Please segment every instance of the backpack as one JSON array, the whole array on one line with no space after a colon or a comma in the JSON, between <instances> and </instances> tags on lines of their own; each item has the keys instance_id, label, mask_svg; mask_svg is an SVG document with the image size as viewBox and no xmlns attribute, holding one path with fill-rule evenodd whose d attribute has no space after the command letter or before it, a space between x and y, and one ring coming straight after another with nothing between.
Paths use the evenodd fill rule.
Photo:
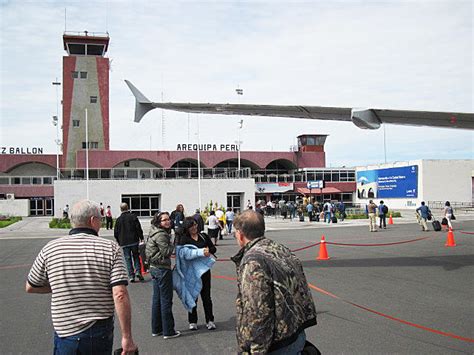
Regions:
<instances>
[{"instance_id":1,"label":"backpack","mask_svg":"<svg viewBox=\"0 0 474 355\"><path fill-rule=\"evenodd\" d=\"M383 213L386 214L388 213L388 207L385 205L383 205L382 210Z\"/></svg>"}]
</instances>

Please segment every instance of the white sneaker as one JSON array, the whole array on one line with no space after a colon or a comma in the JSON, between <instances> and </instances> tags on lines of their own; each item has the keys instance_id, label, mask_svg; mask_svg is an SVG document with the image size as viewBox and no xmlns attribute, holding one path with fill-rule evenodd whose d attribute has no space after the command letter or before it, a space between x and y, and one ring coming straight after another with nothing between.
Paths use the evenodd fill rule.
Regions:
<instances>
[{"instance_id":1,"label":"white sneaker","mask_svg":"<svg viewBox=\"0 0 474 355\"><path fill-rule=\"evenodd\" d=\"M193 330L198 330L198 327L196 323L190 323L189 325L189 329L195 331Z\"/></svg>"},{"instance_id":2,"label":"white sneaker","mask_svg":"<svg viewBox=\"0 0 474 355\"><path fill-rule=\"evenodd\" d=\"M163 336L164 339L169 339L178 337L182 334L178 331L174 331L176 332L172 335Z\"/></svg>"},{"instance_id":3,"label":"white sneaker","mask_svg":"<svg viewBox=\"0 0 474 355\"><path fill-rule=\"evenodd\" d=\"M211 321L207 323L207 329L210 330L215 330L216 328L216 326L214 322L212 321Z\"/></svg>"}]
</instances>

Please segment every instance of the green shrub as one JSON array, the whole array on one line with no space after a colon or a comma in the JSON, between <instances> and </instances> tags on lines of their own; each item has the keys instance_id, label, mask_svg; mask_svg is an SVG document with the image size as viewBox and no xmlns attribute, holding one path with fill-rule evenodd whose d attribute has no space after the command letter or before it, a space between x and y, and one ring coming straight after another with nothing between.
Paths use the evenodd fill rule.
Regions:
<instances>
[{"instance_id":1,"label":"green shrub","mask_svg":"<svg viewBox=\"0 0 474 355\"><path fill-rule=\"evenodd\" d=\"M51 228L66 229L70 229L71 227L70 221L69 218L54 218L50 221L49 226Z\"/></svg>"},{"instance_id":2,"label":"green shrub","mask_svg":"<svg viewBox=\"0 0 474 355\"><path fill-rule=\"evenodd\" d=\"M22 217L11 217L1 216L0 221L0 228L3 228L15 223L22 220Z\"/></svg>"}]
</instances>

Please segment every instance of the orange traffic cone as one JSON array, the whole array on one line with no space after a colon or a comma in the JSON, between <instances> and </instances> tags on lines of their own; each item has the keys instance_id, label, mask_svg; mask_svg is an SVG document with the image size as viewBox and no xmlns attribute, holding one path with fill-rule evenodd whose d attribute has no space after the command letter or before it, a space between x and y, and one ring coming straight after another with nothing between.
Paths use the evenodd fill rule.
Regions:
<instances>
[{"instance_id":1,"label":"orange traffic cone","mask_svg":"<svg viewBox=\"0 0 474 355\"><path fill-rule=\"evenodd\" d=\"M320 246L319 255L316 260L329 260L330 258L328 255L326 245L325 237L326 236L322 235Z\"/></svg>"},{"instance_id":2,"label":"orange traffic cone","mask_svg":"<svg viewBox=\"0 0 474 355\"><path fill-rule=\"evenodd\" d=\"M451 228L449 228L447 236L447 238L446 242L445 247L455 247L456 245L454 238L454 234Z\"/></svg>"},{"instance_id":3,"label":"orange traffic cone","mask_svg":"<svg viewBox=\"0 0 474 355\"><path fill-rule=\"evenodd\" d=\"M391 225L395 224L393 222L393 220L392 215L390 212L388 224Z\"/></svg>"}]
</instances>

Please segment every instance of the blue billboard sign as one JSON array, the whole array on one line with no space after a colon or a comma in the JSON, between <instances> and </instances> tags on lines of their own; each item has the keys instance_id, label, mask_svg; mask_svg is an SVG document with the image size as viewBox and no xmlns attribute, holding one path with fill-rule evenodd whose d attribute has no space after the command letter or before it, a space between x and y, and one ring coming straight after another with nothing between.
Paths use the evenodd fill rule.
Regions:
<instances>
[{"instance_id":1,"label":"blue billboard sign","mask_svg":"<svg viewBox=\"0 0 474 355\"><path fill-rule=\"evenodd\" d=\"M418 166L414 165L410 166L383 169L360 171L357 172L357 192L359 198L417 198L418 190Z\"/></svg>"}]
</instances>

